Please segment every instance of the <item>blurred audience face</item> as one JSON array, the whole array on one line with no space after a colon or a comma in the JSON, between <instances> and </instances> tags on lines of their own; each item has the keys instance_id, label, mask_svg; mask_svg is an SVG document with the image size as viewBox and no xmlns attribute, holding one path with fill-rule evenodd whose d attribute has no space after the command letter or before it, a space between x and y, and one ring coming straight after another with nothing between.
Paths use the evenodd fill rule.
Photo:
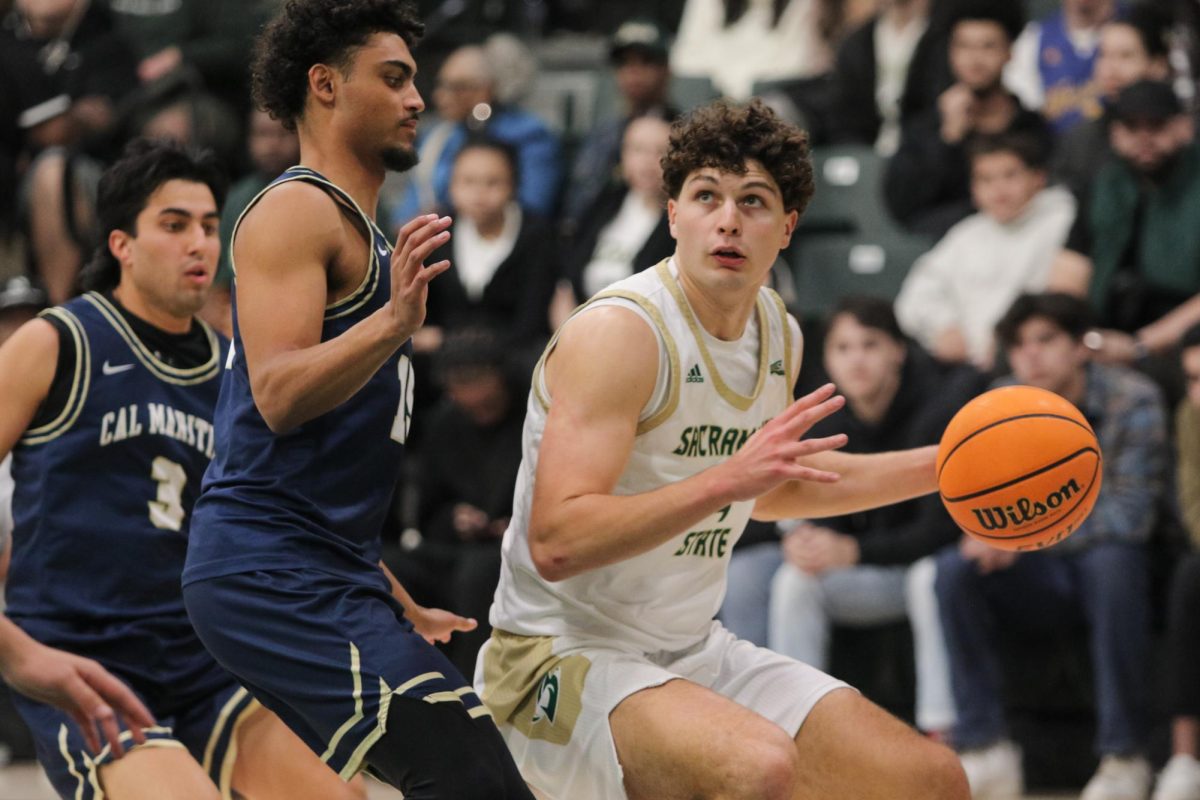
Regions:
<instances>
[{"instance_id":1,"label":"blurred audience face","mask_svg":"<svg viewBox=\"0 0 1200 800\"><path fill-rule=\"evenodd\" d=\"M631 51L622 55L615 69L615 78L619 91L626 101L632 113L637 114L654 107L664 105L667 99L667 91L670 79L670 72L667 63L636 51Z\"/></svg>"},{"instance_id":2,"label":"blurred audience face","mask_svg":"<svg viewBox=\"0 0 1200 800\"><path fill-rule=\"evenodd\" d=\"M1115 120L1110 127L1110 142L1114 151L1142 174L1155 175L1171 162L1177 154L1193 140L1194 128L1191 119L1184 113L1162 121L1150 120L1124 122Z\"/></svg>"},{"instance_id":3,"label":"blurred audience face","mask_svg":"<svg viewBox=\"0 0 1200 800\"><path fill-rule=\"evenodd\" d=\"M1003 69L1011 57L1011 44L1003 26L993 21L968 19L959 22L954 26L951 37L949 52L950 65L955 79L976 92L988 92L999 86Z\"/></svg>"},{"instance_id":4,"label":"blurred audience face","mask_svg":"<svg viewBox=\"0 0 1200 800\"><path fill-rule=\"evenodd\" d=\"M133 233L118 230L109 235L109 245L122 267L121 287L130 282L134 290L152 306L166 310L175 317L190 317L204 305L215 274L219 249L217 205L208 185L174 178L164 183L150 195L144 209L137 215Z\"/></svg>"},{"instance_id":5,"label":"blurred audience face","mask_svg":"<svg viewBox=\"0 0 1200 800\"><path fill-rule=\"evenodd\" d=\"M454 122L462 122L469 118L473 109L480 104L490 104L492 100L492 81L488 73L487 63L483 50L478 46L461 47L450 55L440 69L433 93L433 99L438 115L443 119Z\"/></svg>"},{"instance_id":6,"label":"blurred audience face","mask_svg":"<svg viewBox=\"0 0 1200 800\"><path fill-rule=\"evenodd\" d=\"M83 0L16 0L15 7L22 15L33 37L40 39L52 38L61 34L74 6Z\"/></svg>"},{"instance_id":7,"label":"blurred audience face","mask_svg":"<svg viewBox=\"0 0 1200 800\"><path fill-rule=\"evenodd\" d=\"M901 372L906 356L906 347L881 329L865 326L851 313L840 313L831 323L824 342L824 366L831 379L848 401L854 404L871 401L884 395L894 395L899 385Z\"/></svg>"},{"instance_id":8,"label":"blurred audience face","mask_svg":"<svg viewBox=\"0 0 1200 800\"><path fill-rule=\"evenodd\" d=\"M457 214L470 220L479 227L493 225L503 220L505 209L515 196L515 178L510 163L503 153L495 149L486 147L470 147L463 150L456 159L451 177L450 190L451 201Z\"/></svg>"},{"instance_id":9,"label":"blurred audience face","mask_svg":"<svg viewBox=\"0 0 1200 800\"><path fill-rule=\"evenodd\" d=\"M1048 318L1035 316L1023 323L1017 330L1014 342L1007 349L1007 355L1012 371L1018 382L1038 387L1066 396L1073 396L1073 390L1083 378L1083 371L1089 357L1086 347Z\"/></svg>"},{"instance_id":10,"label":"blurred audience face","mask_svg":"<svg viewBox=\"0 0 1200 800\"><path fill-rule=\"evenodd\" d=\"M1068 21L1079 20L1086 24L1094 25L1111 17L1115 12L1115 0L1063 0L1062 5Z\"/></svg>"},{"instance_id":11,"label":"blurred audience face","mask_svg":"<svg viewBox=\"0 0 1200 800\"><path fill-rule=\"evenodd\" d=\"M510 401L508 389L500 369L496 367L480 367L472 369L458 369L445 376L445 390L450 401L467 415L476 426L483 428L490 427L502 421L508 412Z\"/></svg>"},{"instance_id":12,"label":"blurred audience face","mask_svg":"<svg viewBox=\"0 0 1200 800\"><path fill-rule=\"evenodd\" d=\"M255 110L251 116L248 134L248 151L256 170L266 176L275 177L299 161L299 143L297 134L287 129L265 111Z\"/></svg>"},{"instance_id":13,"label":"blurred audience face","mask_svg":"<svg viewBox=\"0 0 1200 800\"><path fill-rule=\"evenodd\" d=\"M972 162L971 189L975 207L1001 224L1010 223L1023 212L1029 203L1045 187L1046 179L1044 171L1032 168L1013 152L999 151L975 156Z\"/></svg>"},{"instance_id":14,"label":"blurred audience face","mask_svg":"<svg viewBox=\"0 0 1200 800\"><path fill-rule=\"evenodd\" d=\"M639 117L631 120L625 132L621 152L621 169L623 178L631 190L643 196L660 196L664 195L661 161L668 149L670 124L656 117Z\"/></svg>"},{"instance_id":15,"label":"blurred audience face","mask_svg":"<svg viewBox=\"0 0 1200 800\"><path fill-rule=\"evenodd\" d=\"M1124 22L1112 22L1102 27L1093 75L1100 90L1106 98L1112 99L1125 87L1143 79L1164 80L1168 75L1168 67L1164 59L1151 57L1136 29Z\"/></svg>"}]
</instances>

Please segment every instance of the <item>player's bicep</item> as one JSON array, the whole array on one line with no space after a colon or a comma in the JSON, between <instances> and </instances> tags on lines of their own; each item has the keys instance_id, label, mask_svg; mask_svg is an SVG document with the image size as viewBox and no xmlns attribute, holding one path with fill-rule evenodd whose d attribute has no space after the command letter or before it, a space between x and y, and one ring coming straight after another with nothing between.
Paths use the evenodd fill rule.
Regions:
<instances>
[{"instance_id":1,"label":"player's bicep","mask_svg":"<svg viewBox=\"0 0 1200 800\"><path fill-rule=\"evenodd\" d=\"M59 344L58 333L50 323L42 319L34 319L21 327L0 348L0 458L10 452L25 431L48 394L54 378L57 364Z\"/></svg>"},{"instance_id":2,"label":"player's bicep","mask_svg":"<svg viewBox=\"0 0 1200 800\"><path fill-rule=\"evenodd\" d=\"M317 189L301 184L288 184L275 189L247 214L239 227L232 254L237 272L238 323L251 377L279 354L311 347L319 343L328 291L327 266L341 235L339 220L332 201Z\"/></svg>"},{"instance_id":3,"label":"player's bicep","mask_svg":"<svg viewBox=\"0 0 1200 800\"><path fill-rule=\"evenodd\" d=\"M590 311L568 324L546 365L546 378L551 403L539 452L534 513L553 511L554 506L587 494L610 494L625 466L636 436L639 417L654 390L658 368L658 350L655 335L646 323L632 311L612 306Z\"/></svg>"}]
</instances>

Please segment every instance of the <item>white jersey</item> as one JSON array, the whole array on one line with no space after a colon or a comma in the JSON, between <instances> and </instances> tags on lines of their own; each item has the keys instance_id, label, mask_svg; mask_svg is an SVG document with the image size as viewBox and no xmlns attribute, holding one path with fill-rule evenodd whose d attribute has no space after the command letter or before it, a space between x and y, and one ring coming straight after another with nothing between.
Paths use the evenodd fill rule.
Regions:
<instances>
[{"instance_id":1,"label":"white jersey","mask_svg":"<svg viewBox=\"0 0 1200 800\"><path fill-rule=\"evenodd\" d=\"M646 553L554 583L542 579L532 561L527 536L540 445L550 401L543 377L544 354L534 373L523 436L523 460L517 480L512 521L504 538L501 576L490 618L494 628L526 636L585 636L622 642L645 653L681 651L704 639L724 597L730 555L750 516L754 501L737 502L722 509ZM682 480L730 458L752 433L790 404L793 381L793 354L798 347L783 303L772 289L760 288L756 309L742 337L735 342L719 342L701 328L675 276L673 264L667 262L618 282L583 306L576 315L602 304L626 306L640 315L655 331L659 348L659 374L654 393L641 415L632 452L613 492L618 495L644 493Z\"/></svg>"}]
</instances>

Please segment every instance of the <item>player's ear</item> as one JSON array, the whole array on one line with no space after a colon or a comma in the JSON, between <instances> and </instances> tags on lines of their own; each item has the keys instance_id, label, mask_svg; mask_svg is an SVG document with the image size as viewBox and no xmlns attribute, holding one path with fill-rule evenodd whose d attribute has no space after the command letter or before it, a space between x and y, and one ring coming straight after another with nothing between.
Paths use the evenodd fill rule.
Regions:
<instances>
[{"instance_id":1,"label":"player's ear","mask_svg":"<svg viewBox=\"0 0 1200 800\"><path fill-rule=\"evenodd\" d=\"M677 208L675 198L668 198L666 208L668 219L670 233L673 238L678 239L676 227L676 214Z\"/></svg>"},{"instance_id":2,"label":"player's ear","mask_svg":"<svg viewBox=\"0 0 1200 800\"><path fill-rule=\"evenodd\" d=\"M799 214L795 209L789 211L785 219L785 225L783 238L780 247L781 250L789 246L791 238L798 224Z\"/></svg>"},{"instance_id":3,"label":"player's ear","mask_svg":"<svg viewBox=\"0 0 1200 800\"><path fill-rule=\"evenodd\" d=\"M110 252L120 265L124 266L132 261L132 241L133 237L126 231L119 229L113 229L109 234L107 244Z\"/></svg>"},{"instance_id":4,"label":"player's ear","mask_svg":"<svg viewBox=\"0 0 1200 800\"><path fill-rule=\"evenodd\" d=\"M320 102L326 105L332 104L335 96L335 69L327 65L318 63L311 66L308 71L308 86L310 94Z\"/></svg>"}]
</instances>

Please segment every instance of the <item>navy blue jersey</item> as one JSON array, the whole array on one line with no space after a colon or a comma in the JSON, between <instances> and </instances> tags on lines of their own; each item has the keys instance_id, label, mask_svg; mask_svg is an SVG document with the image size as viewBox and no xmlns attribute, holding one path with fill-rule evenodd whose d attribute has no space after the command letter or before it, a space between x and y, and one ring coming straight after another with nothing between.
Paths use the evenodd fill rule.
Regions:
<instances>
[{"instance_id":1,"label":"navy blue jersey","mask_svg":"<svg viewBox=\"0 0 1200 800\"><path fill-rule=\"evenodd\" d=\"M257 408L252 394L240 332L234 288L234 344L223 380L215 418L217 453L206 476L195 511L183 583L256 570L313 567L348 575L361 575L364 568L378 572L380 533L399 474L413 391L410 343L395 352L359 391L336 408L285 433L272 433ZM289 181L305 181L323 189L357 219L370 239L370 253L363 280L353 293L326 307L320 340L332 340L384 306L390 298L390 245L370 217L343 191L313 170L294 166L271 183L248 207L247 211L276 186Z\"/></svg>"},{"instance_id":2,"label":"navy blue jersey","mask_svg":"<svg viewBox=\"0 0 1200 800\"><path fill-rule=\"evenodd\" d=\"M201 322L212 355L197 367L172 367L142 340L115 304L100 294L90 293L43 313L56 319L70 336L76 354L69 397L60 414L27 430L13 450L14 516L13 556L7 583L8 614L36 637L63 645L103 626L132 627L147 624L183 637L188 625L178 584L186 552L189 516L215 445L212 422L223 358L220 338ZM64 629L62 642L48 632Z\"/></svg>"}]
</instances>

